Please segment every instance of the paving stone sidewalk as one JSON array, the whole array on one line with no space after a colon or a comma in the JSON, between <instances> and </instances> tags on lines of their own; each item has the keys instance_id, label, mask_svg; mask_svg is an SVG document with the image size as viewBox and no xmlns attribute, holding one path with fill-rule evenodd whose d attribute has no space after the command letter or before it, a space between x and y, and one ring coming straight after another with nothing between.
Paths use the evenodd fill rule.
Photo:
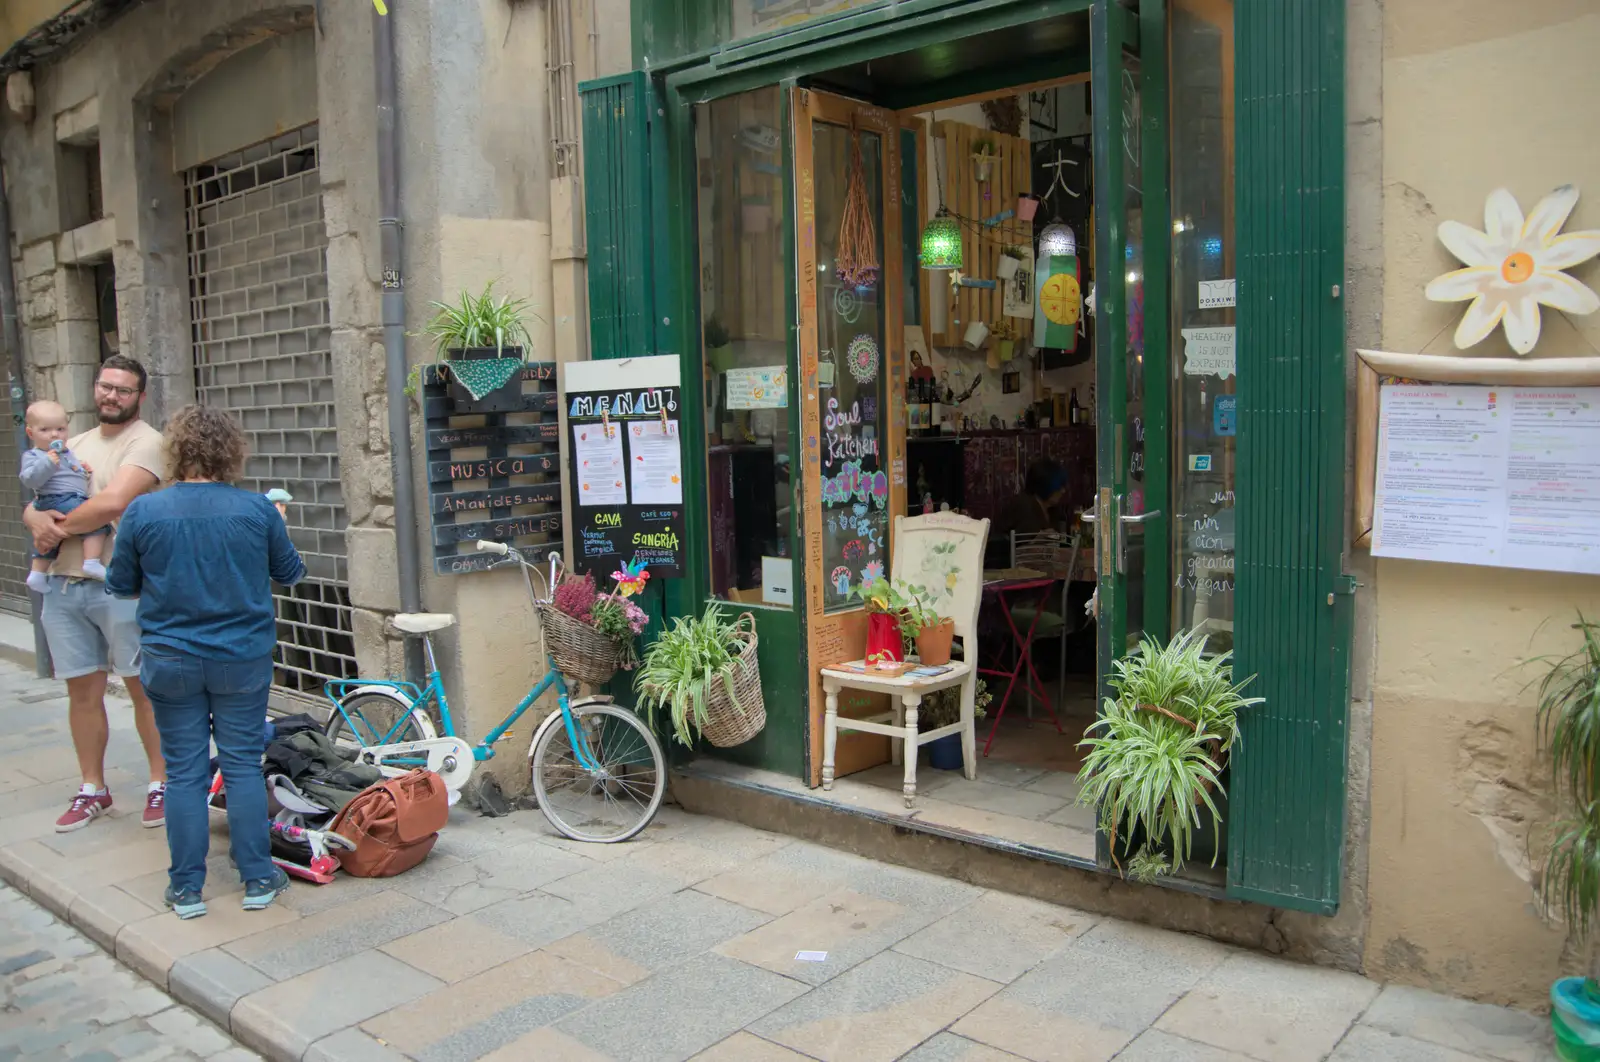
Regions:
<instances>
[{"instance_id":1,"label":"paving stone sidewalk","mask_svg":"<svg viewBox=\"0 0 1600 1062\"><path fill-rule=\"evenodd\" d=\"M0 728L12 738L0 762L0 873L146 978L268 1058L285 1062L464 1062L475 1059L563 1062L780 1062L784 1060L954 1062L1531 1062L1551 1058L1544 1019L1367 980L981 888L666 807L642 838L621 846L583 846L558 837L535 811L489 820L457 810L428 862L400 878L295 885L275 908L243 913L219 825L208 877L209 916L183 923L160 909L167 857L163 833L138 826L141 757L126 704L114 705L109 783L119 802L110 817L72 835L50 829L77 781L61 687L0 663ZM800 951L826 952L825 961L799 961Z\"/></svg>"}]
</instances>

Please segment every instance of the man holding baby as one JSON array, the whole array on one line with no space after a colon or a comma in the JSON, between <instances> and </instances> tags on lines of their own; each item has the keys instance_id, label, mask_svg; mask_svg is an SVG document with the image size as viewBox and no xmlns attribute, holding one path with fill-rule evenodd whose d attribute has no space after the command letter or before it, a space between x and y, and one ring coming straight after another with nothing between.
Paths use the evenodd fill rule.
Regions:
<instances>
[{"instance_id":1,"label":"man holding baby","mask_svg":"<svg viewBox=\"0 0 1600 1062\"><path fill-rule=\"evenodd\" d=\"M130 358L115 355L102 362L93 393L100 424L66 442L65 447L89 475L89 497L66 513L28 505L23 520L32 535L37 555L58 551L47 571L49 585L43 596L42 623L57 677L66 680L69 702L69 723L82 777L81 788L55 826L59 833L81 828L112 807L105 781L104 760L109 731L104 698L108 670L123 679L134 705L136 725L151 771L142 824L156 828L165 822L165 768L151 705L140 683L140 630L136 615L138 600L113 597L105 591L103 565L85 564L82 538L115 524L133 500L159 486L165 460L161 433L140 418L147 376L142 364ZM30 422L51 423L59 406L38 413L30 406ZM107 535L98 555L111 558L112 539ZM30 431L36 447L52 433Z\"/></svg>"}]
</instances>

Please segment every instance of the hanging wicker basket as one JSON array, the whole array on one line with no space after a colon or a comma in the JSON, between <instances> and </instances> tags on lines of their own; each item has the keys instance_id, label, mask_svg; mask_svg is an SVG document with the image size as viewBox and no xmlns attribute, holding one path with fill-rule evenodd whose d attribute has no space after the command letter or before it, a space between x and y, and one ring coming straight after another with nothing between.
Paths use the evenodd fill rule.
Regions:
<instances>
[{"instance_id":1,"label":"hanging wicker basket","mask_svg":"<svg viewBox=\"0 0 1600 1062\"><path fill-rule=\"evenodd\" d=\"M593 685L602 685L611 680L621 664L621 648L611 639L548 604L539 604L538 609L545 649L565 676Z\"/></svg>"},{"instance_id":2,"label":"hanging wicker basket","mask_svg":"<svg viewBox=\"0 0 1600 1062\"><path fill-rule=\"evenodd\" d=\"M748 627L739 631L738 636L745 643L735 664L722 675L714 676L708 684L706 703L706 721L701 733L713 746L724 748L739 745L750 740L763 730L766 722L766 713L760 679L758 656L758 641L753 614L746 612L739 617L738 625Z\"/></svg>"}]
</instances>

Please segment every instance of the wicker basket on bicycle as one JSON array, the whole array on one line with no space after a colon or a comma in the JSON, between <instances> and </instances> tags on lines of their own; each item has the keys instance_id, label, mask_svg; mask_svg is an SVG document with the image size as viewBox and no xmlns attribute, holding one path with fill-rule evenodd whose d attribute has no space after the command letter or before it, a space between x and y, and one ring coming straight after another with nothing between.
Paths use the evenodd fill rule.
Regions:
<instances>
[{"instance_id":1,"label":"wicker basket on bicycle","mask_svg":"<svg viewBox=\"0 0 1600 1062\"><path fill-rule=\"evenodd\" d=\"M753 614L746 612L739 617L738 624L749 628L739 630L737 635L744 643L736 662L722 674L714 676L709 682L706 700L706 718L702 731L704 737L715 747L732 747L748 741L761 732L766 722L766 713L760 679L758 657L758 642Z\"/></svg>"},{"instance_id":2,"label":"wicker basket on bicycle","mask_svg":"<svg viewBox=\"0 0 1600 1062\"><path fill-rule=\"evenodd\" d=\"M613 640L546 603L540 603L538 609L545 649L565 676L593 685L602 685L609 682L621 665L622 649Z\"/></svg>"}]
</instances>

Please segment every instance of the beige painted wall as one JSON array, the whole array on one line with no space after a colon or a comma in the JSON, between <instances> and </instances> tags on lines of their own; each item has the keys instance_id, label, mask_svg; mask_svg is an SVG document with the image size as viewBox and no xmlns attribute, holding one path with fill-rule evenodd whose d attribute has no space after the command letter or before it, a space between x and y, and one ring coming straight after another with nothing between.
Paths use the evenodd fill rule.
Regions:
<instances>
[{"instance_id":1,"label":"beige painted wall","mask_svg":"<svg viewBox=\"0 0 1600 1062\"><path fill-rule=\"evenodd\" d=\"M1369 904L1365 967L1370 976L1414 983L1489 1001L1541 1007L1551 980L1578 962L1564 932L1540 919L1529 864L1550 815L1546 763L1536 754L1527 672L1515 670L1519 661L1574 645L1568 625L1577 607L1600 612L1600 578L1379 559L1376 574ZM1384 191L1382 341L1387 350L1455 355L1450 336L1465 304L1433 304L1422 298L1425 283L1457 265L1434 236L1440 220L1455 219L1482 227L1484 197L1496 187L1509 187L1526 211L1555 186L1574 182L1585 194L1567 228L1600 229L1600 139L1594 135L1592 102L1600 96L1600 12L1590 0L1527 0L1513 8L1497 0L1459 0L1444 19L1433 0L1388 0L1384 7L1382 137ZM1546 310L1537 356L1592 354L1600 347L1600 315L1575 319ZM1470 354L1514 357L1499 331ZM1573 271L1590 286L1600 285L1600 260Z\"/></svg>"}]
</instances>

